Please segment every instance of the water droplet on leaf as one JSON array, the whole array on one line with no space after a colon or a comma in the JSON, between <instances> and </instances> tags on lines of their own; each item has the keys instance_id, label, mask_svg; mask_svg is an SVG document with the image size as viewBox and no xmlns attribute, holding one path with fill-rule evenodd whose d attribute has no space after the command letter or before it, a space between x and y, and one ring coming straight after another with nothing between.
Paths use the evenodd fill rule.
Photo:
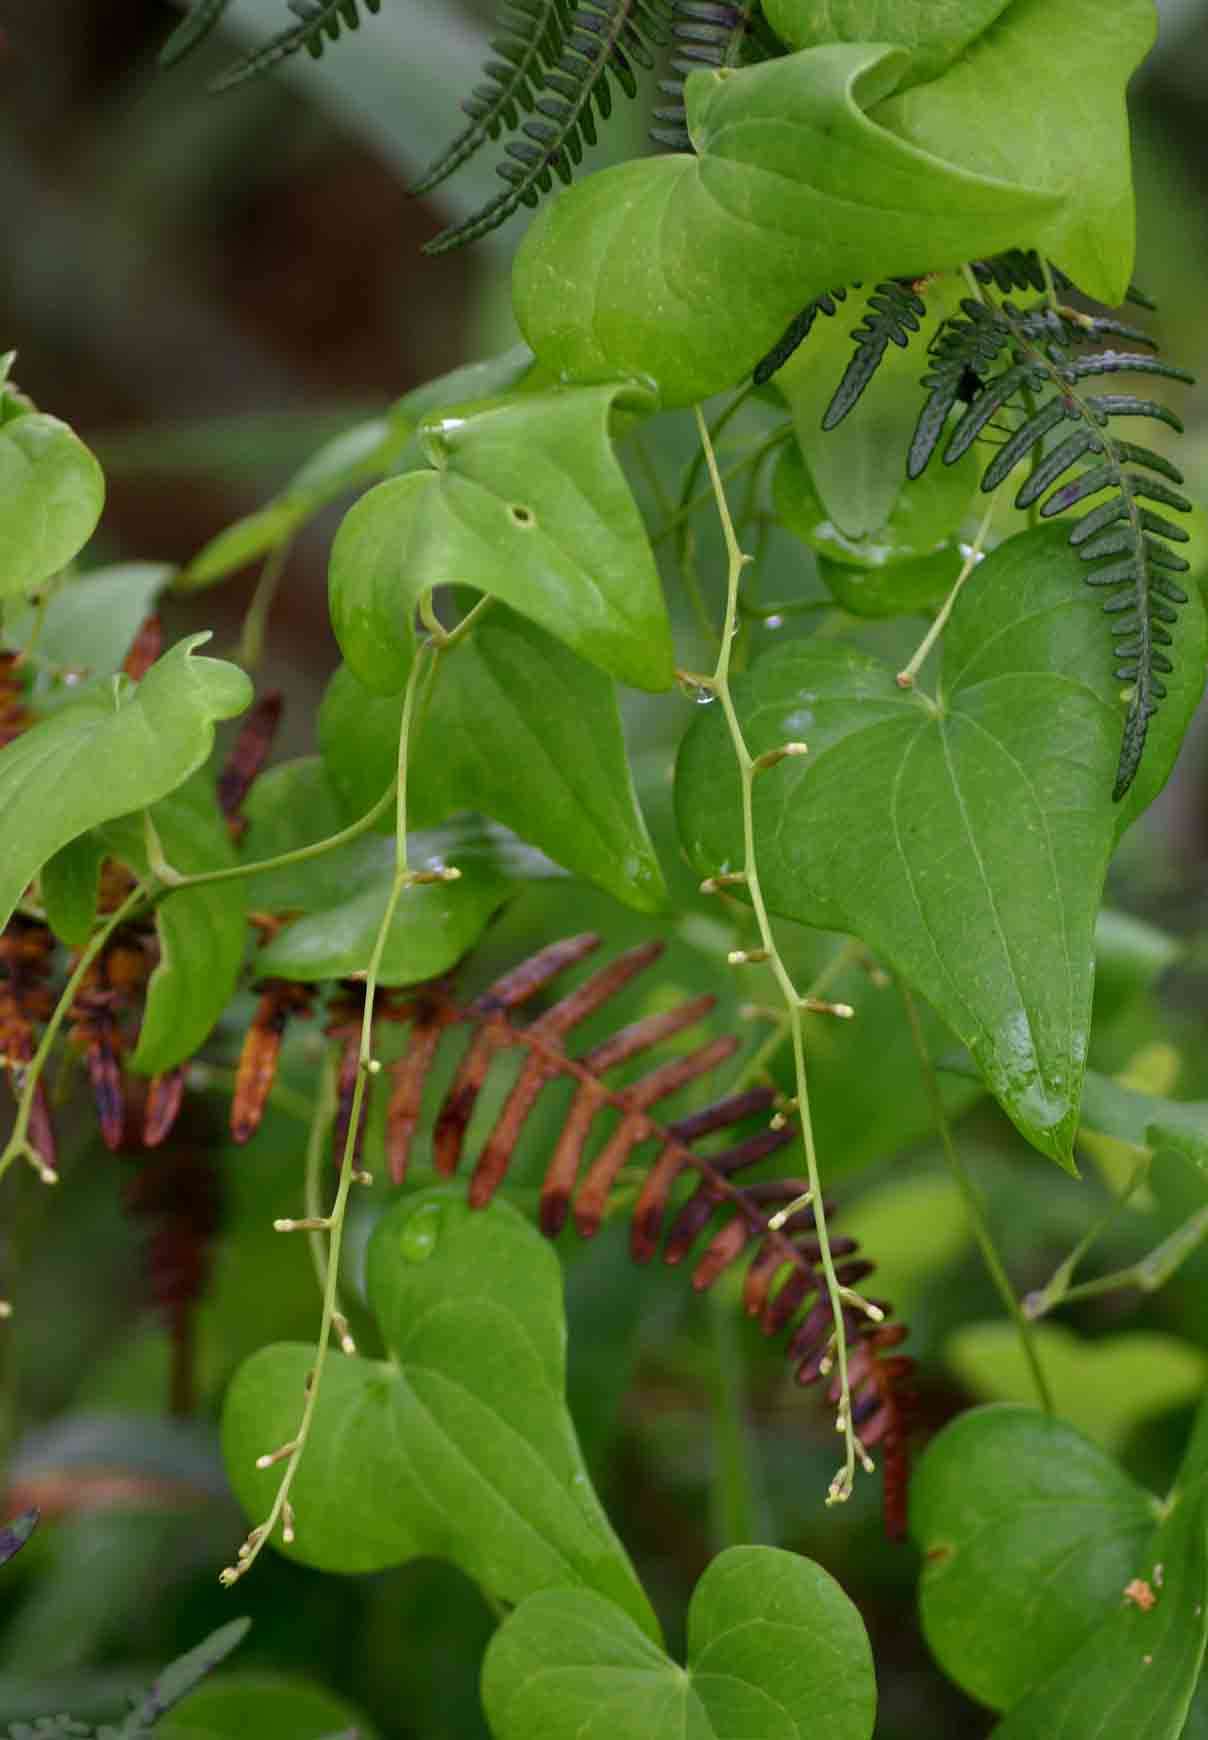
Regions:
<instances>
[{"instance_id":1,"label":"water droplet on leaf","mask_svg":"<svg viewBox=\"0 0 1208 1740\"><path fill-rule=\"evenodd\" d=\"M398 1236L399 1248L404 1259L413 1263L426 1262L433 1254L439 1241L444 1211L443 1203L433 1202L418 1206L404 1224Z\"/></svg>"}]
</instances>

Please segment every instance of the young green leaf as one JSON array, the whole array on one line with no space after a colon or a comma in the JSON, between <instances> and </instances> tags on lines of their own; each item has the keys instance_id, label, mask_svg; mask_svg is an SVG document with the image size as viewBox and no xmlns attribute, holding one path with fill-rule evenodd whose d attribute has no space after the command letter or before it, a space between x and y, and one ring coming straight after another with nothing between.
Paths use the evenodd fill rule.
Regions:
<instances>
[{"instance_id":1,"label":"young green leaf","mask_svg":"<svg viewBox=\"0 0 1208 1740\"><path fill-rule=\"evenodd\" d=\"M860 1616L834 1579L808 1559L769 1547L743 1546L725 1551L711 1563L694 1592L688 1616L688 1666L682 1670L614 1605L587 1591L561 1587L533 1595L506 1620L488 1647L483 1670L483 1702L495 1740L674 1740L800 1740L868 1740L873 1728L876 1698L870 1647Z\"/></svg>"},{"instance_id":2,"label":"young green leaf","mask_svg":"<svg viewBox=\"0 0 1208 1740\"><path fill-rule=\"evenodd\" d=\"M421 433L437 469L392 480L371 491L346 516L333 546L329 588L332 622L346 660L363 684L378 693L395 693L405 682L413 647L412 617L422 594L436 586L462 584L495 596L555 634L570 648L620 680L645 689L668 688L674 676L671 638L655 564L641 519L613 450L610 429L615 412L650 409L650 395L643 389L615 385L529 395L429 419Z\"/></svg>"},{"instance_id":3,"label":"young green leaf","mask_svg":"<svg viewBox=\"0 0 1208 1740\"><path fill-rule=\"evenodd\" d=\"M627 377L654 381L665 407L692 403L740 382L772 347L804 305L837 284L925 274L1028 242L1062 204L1061 198L1009 173L987 178L966 166L966 142L929 154L881 125L877 108L910 72L905 51L867 43L819 46L756 65L694 75L686 85L688 124L697 153L646 159L606 169L564 192L536 218L517 255L512 282L517 319L539 360L567 381ZM978 128L992 126L984 105Z\"/></svg>"},{"instance_id":4,"label":"young green leaf","mask_svg":"<svg viewBox=\"0 0 1208 1740\"><path fill-rule=\"evenodd\" d=\"M633 789L613 682L525 618L498 604L443 660L416 742L409 785L409 812L418 827L437 825L462 810L476 810L501 822L563 866L643 911L659 910L667 898L662 875ZM320 716L320 743L333 780L354 796L350 808L362 814L394 777L402 697L391 701L371 695L344 666L329 683Z\"/></svg>"},{"instance_id":5,"label":"young green leaf","mask_svg":"<svg viewBox=\"0 0 1208 1740\"><path fill-rule=\"evenodd\" d=\"M615 1603L643 1635L658 1637L657 1623L589 1482L564 1402L565 1338L560 1267L556 1255L521 1216L500 1200L481 1212L469 1209L458 1191L441 1188L399 1201L380 1219L369 1247L368 1291L390 1358L381 1363L354 1356L327 1362L307 1448L291 1492L297 1520L291 1555L318 1568L348 1572L379 1569L427 1554L452 1560L499 1601L513 1603L547 1587L589 1589ZM262 1350L242 1367L228 1393L223 1420L224 1449L231 1480L248 1513L260 1517L270 1504L280 1472L255 1468L256 1459L293 1435L313 1348L282 1344Z\"/></svg>"},{"instance_id":6,"label":"young green leaf","mask_svg":"<svg viewBox=\"0 0 1208 1740\"><path fill-rule=\"evenodd\" d=\"M65 567L91 537L104 502L104 480L98 461L66 423L40 412L26 412L0 424L0 598L31 591Z\"/></svg>"},{"instance_id":7,"label":"young green leaf","mask_svg":"<svg viewBox=\"0 0 1208 1740\"><path fill-rule=\"evenodd\" d=\"M238 714L251 702L252 690L248 678L232 664L192 655L210 636L201 633L180 641L152 667L137 687L122 680L92 692L29 729L0 751L0 812L5 816L8 844L0 874L0 920L6 922L26 886L55 852L91 827L155 803L179 786L209 756L216 721Z\"/></svg>"},{"instance_id":8,"label":"young green leaf","mask_svg":"<svg viewBox=\"0 0 1208 1740\"><path fill-rule=\"evenodd\" d=\"M1128 1478L1106 1454L1068 1426L1028 1408L999 1404L960 1415L930 1446L911 1482L911 1533L924 1556L920 1595L922 1624L929 1647L944 1671L972 1696L998 1710L1011 1707L1097 1633L1120 1607L1122 1591L1138 1572L1159 1512L1158 1501Z\"/></svg>"},{"instance_id":9,"label":"young green leaf","mask_svg":"<svg viewBox=\"0 0 1208 1740\"><path fill-rule=\"evenodd\" d=\"M1094 921L1119 818L1110 794L1124 708L1102 648L1097 602L1081 582L1079 561L1058 529L1015 536L985 560L959 599L946 632L939 702L901 690L887 666L857 651L809 641L776 648L734 683L735 702L753 755L804 738L811 751L762 775L754 791L756 839L763 890L771 909L799 921L859 935L919 989L974 1056L986 1082L1028 1140L1069 1167L1091 1018ZM725 722L710 708L685 738L677 778L677 807L682 838L693 864L709 875L741 862L740 797ZM1150 788L1168 773L1177 744L1163 738L1145 776Z\"/></svg>"},{"instance_id":10,"label":"young green leaf","mask_svg":"<svg viewBox=\"0 0 1208 1740\"><path fill-rule=\"evenodd\" d=\"M138 1043L129 1060L134 1071L153 1076L177 1066L199 1050L235 991L246 945L247 884L238 878L169 892L155 907L160 959L149 981ZM184 875L232 866L236 860L208 772L200 770L174 792L150 808L149 816L169 865ZM111 853L143 876L148 870L143 819L140 814L99 830Z\"/></svg>"}]
</instances>

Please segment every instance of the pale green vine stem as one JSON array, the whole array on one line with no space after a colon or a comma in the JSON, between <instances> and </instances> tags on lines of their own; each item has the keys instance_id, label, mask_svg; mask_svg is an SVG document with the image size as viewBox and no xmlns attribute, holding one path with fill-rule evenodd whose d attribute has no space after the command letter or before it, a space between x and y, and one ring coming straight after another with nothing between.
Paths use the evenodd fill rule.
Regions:
<instances>
[{"instance_id":1,"label":"pale green vine stem","mask_svg":"<svg viewBox=\"0 0 1208 1740\"><path fill-rule=\"evenodd\" d=\"M135 911L151 897L151 890L139 885L95 933L83 950L52 1013L33 1057L24 1070L14 1127L0 1157L0 1178L18 1158L27 1160L45 1184L57 1183L57 1174L47 1167L28 1141L28 1132L37 1086L63 1021L91 965L116 930L134 915Z\"/></svg>"},{"instance_id":2,"label":"pale green vine stem","mask_svg":"<svg viewBox=\"0 0 1208 1740\"><path fill-rule=\"evenodd\" d=\"M244 618L235 658L248 671L256 669L262 657L268 616L287 565L293 545L293 538L289 537L273 547L264 562Z\"/></svg>"},{"instance_id":3,"label":"pale green vine stem","mask_svg":"<svg viewBox=\"0 0 1208 1740\"><path fill-rule=\"evenodd\" d=\"M751 756L730 692L729 674L731 649L737 620L739 584L747 559L739 547L708 429L698 406L695 416L723 532L729 567L722 641L715 670L705 683L722 705L740 775L744 853L742 879L754 909L761 946L755 951L737 951L729 958L735 966L756 958L767 962L784 1002L793 1049L797 1116L800 1124L824 1282L833 1320L833 1356L838 1388L836 1425L844 1444L843 1462L830 1485L827 1503L844 1502L852 1493L857 1461L867 1468L868 1460L857 1440L852 1420L844 1307L857 1301L838 1281L831 1251L808 1097L801 998L778 952L760 882L756 854L752 796L755 778L773 758ZM788 753L801 753L801 745L786 746ZM787 751L774 751L775 760Z\"/></svg>"},{"instance_id":4,"label":"pale green vine stem","mask_svg":"<svg viewBox=\"0 0 1208 1740\"><path fill-rule=\"evenodd\" d=\"M326 1270L319 1335L297 1432L291 1440L257 1459L262 1470L284 1461L285 1467L268 1517L251 1532L239 1551L236 1564L224 1569L219 1580L231 1587L251 1566L280 1523L285 1545L295 1539L295 1516L289 1497L312 1427L333 1329L338 1315L338 1280L349 1193L358 1174L355 1159L366 1085L376 1066L372 1054L372 1026L381 962L399 899L416 879L407 860L407 776L412 726L418 698L426 687L439 650L426 640L418 650L407 679L400 726L396 794L396 865L388 898L365 975L365 995L358 1054L358 1066L335 1198L328 1217L307 1217L306 1222L276 1223L282 1229L327 1232Z\"/></svg>"},{"instance_id":5,"label":"pale green vine stem","mask_svg":"<svg viewBox=\"0 0 1208 1740\"><path fill-rule=\"evenodd\" d=\"M912 688L919 671L943 633L961 590L981 559L997 505L998 497L997 491L991 498L955 582L930 628L906 667L897 674L897 684L904 689Z\"/></svg>"},{"instance_id":6,"label":"pale green vine stem","mask_svg":"<svg viewBox=\"0 0 1208 1740\"><path fill-rule=\"evenodd\" d=\"M337 1107L336 1070L329 1055L320 1071L319 1087L308 1123L304 1184L305 1213L307 1220L314 1223L308 1231L308 1242L321 1298L325 1294L329 1279L328 1251L324 1242L321 1179L328 1142ZM338 1310L333 1313L333 1325L344 1353L356 1352L345 1315Z\"/></svg>"},{"instance_id":7,"label":"pale green vine stem","mask_svg":"<svg viewBox=\"0 0 1208 1740\"><path fill-rule=\"evenodd\" d=\"M979 1193L955 1144L915 1000L906 985L899 984L927 1095L948 1166L961 1194L974 1236L991 1279L1016 1327L1024 1355L1042 1407L1049 1415L1055 1412L1053 1396L1039 1356L1034 1330L1015 1292L993 1238Z\"/></svg>"}]
</instances>

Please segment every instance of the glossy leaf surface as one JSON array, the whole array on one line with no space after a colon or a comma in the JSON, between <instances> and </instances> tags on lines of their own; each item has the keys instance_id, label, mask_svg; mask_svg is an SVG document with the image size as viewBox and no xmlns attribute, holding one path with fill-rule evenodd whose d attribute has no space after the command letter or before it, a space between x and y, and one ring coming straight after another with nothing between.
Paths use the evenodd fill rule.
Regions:
<instances>
[{"instance_id":1,"label":"glossy leaf surface","mask_svg":"<svg viewBox=\"0 0 1208 1740\"><path fill-rule=\"evenodd\" d=\"M670 634L654 561L643 525L611 445L613 409L648 410L647 393L613 385L582 391L528 395L429 420L422 434L436 469L382 483L354 506L343 522L333 548L328 584L332 622L345 659L364 685L381 694L399 690L405 681L413 646L412 616L423 593L441 585L465 585L501 599L609 674L640 688L669 687L674 673Z\"/></svg>"},{"instance_id":2,"label":"glossy leaf surface","mask_svg":"<svg viewBox=\"0 0 1208 1740\"><path fill-rule=\"evenodd\" d=\"M99 519L104 499L104 481L100 466L90 451L65 423L41 412L26 412L0 424L0 598L32 590L60 571L88 541Z\"/></svg>"},{"instance_id":3,"label":"glossy leaf surface","mask_svg":"<svg viewBox=\"0 0 1208 1740\"><path fill-rule=\"evenodd\" d=\"M565 1403L565 1330L560 1267L556 1255L522 1217L500 1200L481 1212L469 1209L458 1190L424 1191L395 1204L375 1228L368 1256L368 1291L390 1359L333 1358L327 1363L307 1450L293 1488L298 1534L290 1555L325 1570L375 1570L422 1555L449 1558L499 1600L514 1604L543 1587L584 1587L616 1603L642 1636L657 1637L657 1624L588 1480ZM228 1395L223 1422L224 1449L232 1482L247 1511L258 1518L270 1505L278 1474L254 1468L256 1456L292 1436L313 1348L282 1344L259 1352L240 1369Z\"/></svg>"},{"instance_id":4,"label":"glossy leaf surface","mask_svg":"<svg viewBox=\"0 0 1208 1740\"><path fill-rule=\"evenodd\" d=\"M177 787L206 759L212 746L215 722L239 714L252 700L249 678L232 664L194 656L194 649L209 637L203 634L180 641L152 667L137 687L119 679L33 726L0 752L0 807L10 834L0 881L0 916L5 922L28 882L57 850L93 826L155 803Z\"/></svg>"},{"instance_id":5,"label":"glossy leaf surface","mask_svg":"<svg viewBox=\"0 0 1208 1740\"><path fill-rule=\"evenodd\" d=\"M1128 1586L1143 1585L1149 1596L1117 1598L1109 1617L1059 1669L1038 1684L995 1730L997 1740L1113 1740L1125 1734L1138 1740L1179 1740L1201 1671L1208 1634L1208 1512L1203 1480L1150 1537Z\"/></svg>"},{"instance_id":6,"label":"glossy leaf surface","mask_svg":"<svg viewBox=\"0 0 1208 1740\"><path fill-rule=\"evenodd\" d=\"M988 558L961 596L946 633L939 706L899 688L889 668L854 650L807 641L775 650L733 687L752 754L803 738L811 751L762 775L754 792L761 883L770 906L789 917L858 935L916 985L971 1051L988 1084L1029 1141L1069 1165L1091 1016L1094 921L1117 822L1110 791L1123 713L1106 659L1095 600L1080 583L1079 561L1051 531L1014 538ZM711 709L685 739L676 782L681 833L693 863L708 875L741 862L737 781L723 718Z\"/></svg>"},{"instance_id":7,"label":"glossy leaf surface","mask_svg":"<svg viewBox=\"0 0 1208 1740\"><path fill-rule=\"evenodd\" d=\"M379 983L395 986L418 983L446 972L475 944L492 916L509 897L510 884L488 853L477 857L463 851L456 854L460 880L411 885L404 890L391 923L380 965ZM256 957L257 975L307 982L361 975L367 971L394 879L392 842L389 862L334 905L325 906L287 924ZM384 843L372 836L375 846Z\"/></svg>"},{"instance_id":8,"label":"glossy leaf surface","mask_svg":"<svg viewBox=\"0 0 1208 1740\"><path fill-rule=\"evenodd\" d=\"M682 1670L612 1604L584 1591L559 1589L532 1596L505 1622L488 1649L483 1672L483 1701L496 1740L661 1740L869 1740L875 1716L875 1686L868 1640L858 1613L834 1580L808 1559L768 1547L742 1546L714 1558L695 1589L688 1615L687 1668Z\"/></svg>"},{"instance_id":9,"label":"glossy leaf surface","mask_svg":"<svg viewBox=\"0 0 1208 1740\"><path fill-rule=\"evenodd\" d=\"M881 44L831 43L743 69L694 73L687 85L688 124L697 153L634 161L597 174L564 192L538 216L521 246L512 278L517 319L539 359L565 379L586 381L623 376L652 380L666 406L690 403L742 381L808 301L839 284L898 275L914 278L1029 241L1060 206L1059 197L1010 174L989 180L965 166L967 140L946 136L940 153L924 152L878 122L877 108L909 73L909 55ZM983 106L980 126L993 125Z\"/></svg>"}]
</instances>

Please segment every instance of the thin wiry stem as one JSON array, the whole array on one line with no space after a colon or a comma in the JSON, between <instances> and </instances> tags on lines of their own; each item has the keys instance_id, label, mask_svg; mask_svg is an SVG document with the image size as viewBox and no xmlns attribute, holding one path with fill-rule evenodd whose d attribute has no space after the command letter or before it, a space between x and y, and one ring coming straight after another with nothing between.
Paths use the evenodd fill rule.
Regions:
<instances>
[{"instance_id":1,"label":"thin wiry stem","mask_svg":"<svg viewBox=\"0 0 1208 1740\"><path fill-rule=\"evenodd\" d=\"M828 1503L844 1502L852 1493L857 1462L865 1463L852 1422L847 1339L844 1316L845 1301L832 1256L809 1104L801 998L778 951L759 878L753 811L753 789L757 771L734 706L729 680L732 644L737 623L739 586L747 559L739 547L709 432L698 406L696 416L702 447L721 523L728 559L727 599L720 651L709 686L722 705L740 775L743 835L743 881L754 909L761 946L785 1006L793 1050L797 1115L801 1130L822 1270L834 1327L834 1355L838 1386L837 1427L843 1438L845 1457L828 1491Z\"/></svg>"},{"instance_id":2,"label":"thin wiry stem","mask_svg":"<svg viewBox=\"0 0 1208 1740\"><path fill-rule=\"evenodd\" d=\"M319 1335L298 1430L288 1447L266 1453L258 1465L269 1466L280 1458L286 1462L271 1509L265 1521L253 1530L239 1551L237 1563L223 1570L220 1581L230 1587L249 1569L280 1522L283 1542L290 1545L295 1535L295 1519L289 1497L312 1427L333 1329L338 1327L338 1280L349 1193L357 1173L356 1154L366 1087L374 1066L372 1055L372 1024L382 960L398 903L414 880L407 858L407 779L412 725L418 696L425 688L438 654L427 641L418 650L407 681L400 726L396 791L396 862L392 885L367 968L356 1077L335 1198L327 1220L328 1238L326 1273Z\"/></svg>"}]
</instances>

